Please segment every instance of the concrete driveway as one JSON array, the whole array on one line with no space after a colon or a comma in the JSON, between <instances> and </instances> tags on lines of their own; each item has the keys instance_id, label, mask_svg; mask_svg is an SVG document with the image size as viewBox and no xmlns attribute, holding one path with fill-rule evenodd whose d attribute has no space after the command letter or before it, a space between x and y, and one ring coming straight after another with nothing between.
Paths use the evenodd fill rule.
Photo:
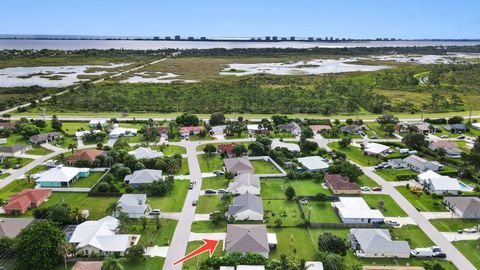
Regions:
<instances>
[{"instance_id":1,"label":"concrete driveway","mask_svg":"<svg viewBox=\"0 0 480 270\"><path fill-rule=\"evenodd\" d=\"M445 211L446 212L420 212L424 217L430 220L431 219L445 219L456 218L460 218L459 216L454 213ZM446 208L445 210L447 210Z\"/></svg>"}]
</instances>

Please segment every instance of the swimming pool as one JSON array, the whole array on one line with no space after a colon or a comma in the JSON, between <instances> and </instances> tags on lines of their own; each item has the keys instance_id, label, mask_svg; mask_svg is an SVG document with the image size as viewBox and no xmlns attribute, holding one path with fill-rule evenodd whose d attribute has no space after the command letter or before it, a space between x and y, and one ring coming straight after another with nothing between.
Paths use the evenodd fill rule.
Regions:
<instances>
[{"instance_id":1,"label":"swimming pool","mask_svg":"<svg viewBox=\"0 0 480 270\"><path fill-rule=\"evenodd\" d=\"M474 188L471 186L466 184L461 181L459 181L459 183L461 187L463 192L470 192L474 191Z\"/></svg>"}]
</instances>

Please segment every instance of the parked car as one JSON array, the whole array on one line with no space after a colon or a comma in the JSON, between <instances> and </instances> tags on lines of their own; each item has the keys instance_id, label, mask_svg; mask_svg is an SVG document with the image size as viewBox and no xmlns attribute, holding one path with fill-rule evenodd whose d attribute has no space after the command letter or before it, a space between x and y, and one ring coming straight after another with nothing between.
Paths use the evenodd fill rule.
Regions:
<instances>
[{"instance_id":1,"label":"parked car","mask_svg":"<svg viewBox=\"0 0 480 270\"><path fill-rule=\"evenodd\" d=\"M440 138L445 139L449 138L448 137L447 135L441 135Z\"/></svg>"},{"instance_id":2,"label":"parked car","mask_svg":"<svg viewBox=\"0 0 480 270\"><path fill-rule=\"evenodd\" d=\"M432 256L435 258L445 258L447 257L446 253L442 252L438 252L440 253L436 253Z\"/></svg>"},{"instance_id":3,"label":"parked car","mask_svg":"<svg viewBox=\"0 0 480 270\"><path fill-rule=\"evenodd\" d=\"M362 188L361 186L361 191L370 191L371 190L370 187L364 186Z\"/></svg>"},{"instance_id":4,"label":"parked car","mask_svg":"<svg viewBox=\"0 0 480 270\"><path fill-rule=\"evenodd\" d=\"M477 233L478 231L478 229L476 228L468 228L461 230L466 233Z\"/></svg>"},{"instance_id":5,"label":"parked car","mask_svg":"<svg viewBox=\"0 0 480 270\"><path fill-rule=\"evenodd\" d=\"M221 194L224 193L228 193L228 190L224 189L218 189L217 193Z\"/></svg>"},{"instance_id":6,"label":"parked car","mask_svg":"<svg viewBox=\"0 0 480 270\"><path fill-rule=\"evenodd\" d=\"M377 170L385 168L384 167L384 166L380 164L380 165L375 166L374 169Z\"/></svg>"},{"instance_id":7,"label":"parked car","mask_svg":"<svg viewBox=\"0 0 480 270\"><path fill-rule=\"evenodd\" d=\"M387 220L386 219L385 224L392 226L399 226L400 225L397 221L393 221Z\"/></svg>"},{"instance_id":8,"label":"parked car","mask_svg":"<svg viewBox=\"0 0 480 270\"><path fill-rule=\"evenodd\" d=\"M465 139L465 135L461 135L456 138L458 139Z\"/></svg>"},{"instance_id":9,"label":"parked car","mask_svg":"<svg viewBox=\"0 0 480 270\"><path fill-rule=\"evenodd\" d=\"M416 206L416 210L419 212L421 212L421 209L417 207Z\"/></svg>"},{"instance_id":10,"label":"parked car","mask_svg":"<svg viewBox=\"0 0 480 270\"><path fill-rule=\"evenodd\" d=\"M205 194L216 194L217 192L215 190L211 189L206 189L205 192Z\"/></svg>"},{"instance_id":11,"label":"parked car","mask_svg":"<svg viewBox=\"0 0 480 270\"><path fill-rule=\"evenodd\" d=\"M411 254L413 257L422 258L426 258L433 257L433 252L431 248L417 248L413 250L411 250Z\"/></svg>"},{"instance_id":12,"label":"parked car","mask_svg":"<svg viewBox=\"0 0 480 270\"><path fill-rule=\"evenodd\" d=\"M223 171L222 171L216 170L218 171L214 171L213 174L217 176L221 176L225 174Z\"/></svg>"},{"instance_id":13,"label":"parked car","mask_svg":"<svg viewBox=\"0 0 480 270\"><path fill-rule=\"evenodd\" d=\"M197 200L193 200L192 202L192 206L196 206L197 204Z\"/></svg>"},{"instance_id":14,"label":"parked car","mask_svg":"<svg viewBox=\"0 0 480 270\"><path fill-rule=\"evenodd\" d=\"M373 136L369 138L373 139L377 139L377 137L375 136Z\"/></svg>"},{"instance_id":15,"label":"parked car","mask_svg":"<svg viewBox=\"0 0 480 270\"><path fill-rule=\"evenodd\" d=\"M148 214L152 216L157 216L161 214L160 210L158 209L154 209Z\"/></svg>"},{"instance_id":16,"label":"parked car","mask_svg":"<svg viewBox=\"0 0 480 270\"><path fill-rule=\"evenodd\" d=\"M193 189L193 183L190 183L189 185L189 189Z\"/></svg>"},{"instance_id":17,"label":"parked car","mask_svg":"<svg viewBox=\"0 0 480 270\"><path fill-rule=\"evenodd\" d=\"M374 187L370 190L375 191L382 191L382 187L378 186L376 187Z\"/></svg>"}]
</instances>

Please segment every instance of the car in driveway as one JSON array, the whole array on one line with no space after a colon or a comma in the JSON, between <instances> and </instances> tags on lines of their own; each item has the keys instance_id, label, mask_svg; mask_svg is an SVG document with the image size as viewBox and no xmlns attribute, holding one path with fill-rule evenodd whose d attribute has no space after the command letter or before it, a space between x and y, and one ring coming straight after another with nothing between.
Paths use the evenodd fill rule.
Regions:
<instances>
[{"instance_id":1,"label":"car in driveway","mask_svg":"<svg viewBox=\"0 0 480 270\"><path fill-rule=\"evenodd\" d=\"M456 138L458 139L465 139L465 135L461 135Z\"/></svg>"},{"instance_id":2,"label":"car in driveway","mask_svg":"<svg viewBox=\"0 0 480 270\"><path fill-rule=\"evenodd\" d=\"M377 191L378 192L383 190L382 187L378 186L376 187L374 187L370 190L375 191Z\"/></svg>"},{"instance_id":3,"label":"car in driveway","mask_svg":"<svg viewBox=\"0 0 480 270\"><path fill-rule=\"evenodd\" d=\"M190 183L188 188L191 189L193 189L194 184L192 183Z\"/></svg>"},{"instance_id":4,"label":"car in driveway","mask_svg":"<svg viewBox=\"0 0 480 270\"><path fill-rule=\"evenodd\" d=\"M449 138L448 137L448 135L441 135L440 138L445 139Z\"/></svg>"},{"instance_id":5,"label":"car in driveway","mask_svg":"<svg viewBox=\"0 0 480 270\"><path fill-rule=\"evenodd\" d=\"M158 209L153 209L153 210L149 212L149 215L153 216L157 216L161 215L161 211Z\"/></svg>"},{"instance_id":6,"label":"car in driveway","mask_svg":"<svg viewBox=\"0 0 480 270\"><path fill-rule=\"evenodd\" d=\"M193 200L192 202L192 206L196 206L197 204L197 200Z\"/></svg>"},{"instance_id":7,"label":"car in driveway","mask_svg":"<svg viewBox=\"0 0 480 270\"><path fill-rule=\"evenodd\" d=\"M205 192L205 194L216 194L217 192L215 190L211 189L206 189Z\"/></svg>"},{"instance_id":8,"label":"car in driveway","mask_svg":"<svg viewBox=\"0 0 480 270\"><path fill-rule=\"evenodd\" d=\"M219 194L228 193L228 190L224 189L218 189L217 192Z\"/></svg>"},{"instance_id":9,"label":"car in driveway","mask_svg":"<svg viewBox=\"0 0 480 270\"><path fill-rule=\"evenodd\" d=\"M212 173L217 176L221 176L225 174L223 171L222 171L217 170Z\"/></svg>"},{"instance_id":10,"label":"car in driveway","mask_svg":"<svg viewBox=\"0 0 480 270\"><path fill-rule=\"evenodd\" d=\"M361 191L371 191L370 187L366 186L362 186L364 187L361 187Z\"/></svg>"}]
</instances>

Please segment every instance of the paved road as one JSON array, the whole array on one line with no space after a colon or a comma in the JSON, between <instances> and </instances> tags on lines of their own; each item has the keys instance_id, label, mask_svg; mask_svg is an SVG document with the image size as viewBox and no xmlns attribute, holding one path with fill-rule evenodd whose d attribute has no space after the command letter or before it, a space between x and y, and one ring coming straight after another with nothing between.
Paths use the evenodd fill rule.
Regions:
<instances>
[{"instance_id":1,"label":"paved road","mask_svg":"<svg viewBox=\"0 0 480 270\"><path fill-rule=\"evenodd\" d=\"M173 266L173 263L184 256L189 239L192 222L194 221L195 213L195 207L191 204L193 200L198 200L200 193L202 180L200 167L198 161L196 147L200 144L197 142L181 142L175 144L186 147L187 153L190 176L191 181L196 183L193 189L188 191L184 206L180 215L179 220L172 239L163 268L165 270L182 269L182 264L178 264L177 266Z\"/></svg>"}]
</instances>

